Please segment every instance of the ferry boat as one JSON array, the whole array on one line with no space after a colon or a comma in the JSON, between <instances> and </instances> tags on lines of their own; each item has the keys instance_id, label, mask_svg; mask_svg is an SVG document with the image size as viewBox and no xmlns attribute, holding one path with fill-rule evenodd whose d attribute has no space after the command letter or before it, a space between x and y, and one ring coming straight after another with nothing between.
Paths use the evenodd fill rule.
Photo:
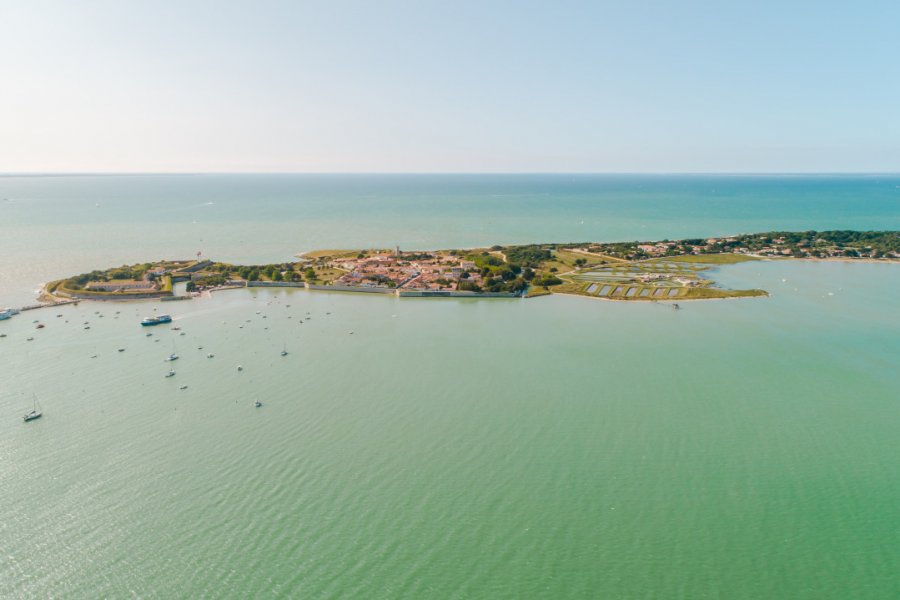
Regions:
<instances>
[{"instance_id":1,"label":"ferry boat","mask_svg":"<svg viewBox=\"0 0 900 600\"><path fill-rule=\"evenodd\" d=\"M172 316L165 314L163 315L159 315L155 317L147 317L142 320L141 323L142 326L152 326L172 322Z\"/></svg>"}]
</instances>

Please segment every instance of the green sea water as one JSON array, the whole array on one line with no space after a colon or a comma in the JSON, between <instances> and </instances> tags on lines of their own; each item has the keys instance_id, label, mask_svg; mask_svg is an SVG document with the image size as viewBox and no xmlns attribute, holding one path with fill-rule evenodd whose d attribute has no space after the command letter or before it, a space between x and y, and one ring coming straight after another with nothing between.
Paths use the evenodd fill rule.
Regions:
<instances>
[{"instance_id":1,"label":"green sea water","mask_svg":"<svg viewBox=\"0 0 900 600\"><path fill-rule=\"evenodd\" d=\"M628 304L561 296L523 300L406 299L288 290L235 290L184 303L90 303L23 313L0 327L0 491L0 597L471 598L891 598L900 595L900 318L900 265L787 262L754 262L719 268L715 278L727 286L768 288L770 298L686 303L677 312L664 304ZM79 264L78 249L49 235L33 245ZM154 312L172 311L179 329L139 327L139 319ZM559 221L549 220L559 235L578 233L571 206ZM44 418L24 425L33 392L41 402ZM410 216L392 209L378 217L384 225ZM713 224L677 222L672 229L702 229ZM340 240L347 233L326 229L319 239ZM50 231L68 231L65 224L45 216ZM137 215L117 217L132 232ZM378 229L348 217L348 228ZM139 235L134 246L161 250ZM32 274L57 268L42 259ZM22 227L40 232L38 216ZM758 229L735 219L728 228ZM512 227L497 237L526 235ZM610 215L611 229L629 227ZM890 204L871 204L889 216ZM15 297L18 283L0 291ZM450 241L435 234L432 247ZM105 247L91 235L87 247Z\"/></svg>"}]
</instances>

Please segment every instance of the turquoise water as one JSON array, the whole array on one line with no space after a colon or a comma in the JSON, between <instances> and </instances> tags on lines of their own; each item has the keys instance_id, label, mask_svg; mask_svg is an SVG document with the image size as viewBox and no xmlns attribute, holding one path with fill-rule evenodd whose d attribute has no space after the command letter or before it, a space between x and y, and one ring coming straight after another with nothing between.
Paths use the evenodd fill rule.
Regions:
<instances>
[{"instance_id":1,"label":"turquoise water","mask_svg":"<svg viewBox=\"0 0 900 600\"><path fill-rule=\"evenodd\" d=\"M889 598L898 594L900 511L900 369L900 321L896 317L900 265L760 261L721 268L715 276L728 286L768 288L771 298L684 304L679 312L658 304L625 304L562 296L529 300L404 299L286 290L239 290L182 303L83 304L27 313L1 323L0 356L0 595L12 597L595 598ZM245 237L247 255L279 259L307 247L341 244L351 232L368 232L370 244L387 244L408 222L422 225L399 242L426 247L483 243L476 200L428 211L402 199L350 210L354 202L328 204L327 188L309 210L259 199L252 225L218 224ZM201 207L187 208L184 220L149 210L135 199L96 223L78 213L96 208L86 194L79 209L65 210L63 180L52 180L60 197L27 200L25 193L11 194L17 227L4 218L4 230L40 258L21 272L34 275L85 262L70 230L78 222L87 254L115 260L121 232L98 237L103 229L131 231L135 253L165 254ZM630 238L643 219L611 201L604 209L570 198L554 209L489 210L501 241L524 241L543 218L556 239L572 238L584 224ZM716 226L738 231L786 227L803 216L771 201L771 216L680 218L678 208L660 208L672 230L699 235ZM855 217L841 217L837 199L810 227L895 227L897 215L889 189L865 179L875 190ZM171 311L185 335L161 325L150 338L137 321L154 310ZM26 425L20 420L36 392L46 416ZM169 380L164 358L174 350L181 355ZM28 286L16 281L0 298L15 297ZM14 248L2 237L5 270ZM440 228L441 219L459 226L457 233ZM228 202L209 191L213 208ZM275 222L276 236L257 228Z\"/></svg>"}]
</instances>

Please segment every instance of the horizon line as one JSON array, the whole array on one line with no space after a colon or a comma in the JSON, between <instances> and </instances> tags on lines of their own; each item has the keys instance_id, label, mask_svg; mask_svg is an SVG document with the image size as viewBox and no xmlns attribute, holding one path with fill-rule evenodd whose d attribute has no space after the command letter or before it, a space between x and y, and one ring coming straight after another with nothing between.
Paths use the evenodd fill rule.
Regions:
<instances>
[{"instance_id":1,"label":"horizon line","mask_svg":"<svg viewBox=\"0 0 900 600\"><path fill-rule=\"evenodd\" d=\"M481 175L532 176L549 175L572 176L724 176L862 176L899 176L900 171L404 171L168 171L24 171L12 172L0 172L0 178L23 177L64 177L87 176L198 176L221 175L300 175L345 176L448 175Z\"/></svg>"}]
</instances>

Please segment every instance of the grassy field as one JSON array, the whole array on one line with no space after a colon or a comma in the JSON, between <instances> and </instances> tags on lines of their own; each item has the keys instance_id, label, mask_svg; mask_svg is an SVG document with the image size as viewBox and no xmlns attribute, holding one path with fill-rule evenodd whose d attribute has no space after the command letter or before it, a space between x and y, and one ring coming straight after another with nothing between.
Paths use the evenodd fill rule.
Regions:
<instances>
[{"instance_id":1,"label":"grassy field","mask_svg":"<svg viewBox=\"0 0 900 600\"><path fill-rule=\"evenodd\" d=\"M329 283L346 274L346 271L328 267L314 267L319 283Z\"/></svg>"},{"instance_id":2,"label":"grassy field","mask_svg":"<svg viewBox=\"0 0 900 600\"><path fill-rule=\"evenodd\" d=\"M543 296L551 295L553 293L548 289L544 289L543 287L539 287L531 286L525 296L527 298L533 298Z\"/></svg>"},{"instance_id":3,"label":"grassy field","mask_svg":"<svg viewBox=\"0 0 900 600\"><path fill-rule=\"evenodd\" d=\"M734 264L744 262L760 260L758 257L749 256L740 254L728 253L718 254L684 255L679 256L655 258L642 262L646 263L669 262L695 263L708 264Z\"/></svg>"},{"instance_id":4,"label":"grassy field","mask_svg":"<svg viewBox=\"0 0 900 600\"><path fill-rule=\"evenodd\" d=\"M708 287L701 288L685 288L686 292L683 296L679 296L679 299L703 299L726 298L769 296L766 291L757 289L743 290L730 290Z\"/></svg>"},{"instance_id":5,"label":"grassy field","mask_svg":"<svg viewBox=\"0 0 900 600\"><path fill-rule=\"evenodd\" d=\"M366 252L362 250L342 249L323 249L301 253L301 257L313 260L323 258L344 258L355 257L361 252Z\"/></svg>"},{"instance_id":6,"label":"grassy field","mask_svg":"<svg viewBox=\"0 0 900 600\"><path fill-rule=\"evenodd\" d=\"M599 260L592 260L590 256L563 249L554 250L554 255L555 261L568 265L573 268L577 259L584 259L592 263L599 262Z\"/></svg>"},{"instance_id":7,"label":"grassy field","mask_svg":"<svg viewBox=\"0 0 900 600\"><path fill-rule=\"evenodd\" d=\"M565 251L576 256L587 259L589 264L602 263L626 263L631 262L626 259L595 252L591 252L586 250L579 251Z\"/></svg>"}]
</instances>

